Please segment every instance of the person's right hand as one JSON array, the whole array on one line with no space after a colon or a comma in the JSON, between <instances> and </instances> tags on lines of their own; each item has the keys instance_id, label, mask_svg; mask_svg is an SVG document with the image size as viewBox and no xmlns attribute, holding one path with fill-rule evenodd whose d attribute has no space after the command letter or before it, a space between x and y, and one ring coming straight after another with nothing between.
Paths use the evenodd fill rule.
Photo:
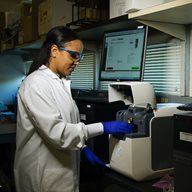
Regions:
<instances>
[{"instance_id":1,"label":"person's right hand","mask_svg":"<svg viewBox=\"0 0 192 192\"><path fill-rule=\"evenodd\" d=\"M133 125L129 123L121 121L112 121L108 122L102 122L104 130L104 133L107 134L111 134L122 133L126 134L127 133L131 133L133 130Z\"/></svg>"},{"instance_id":2,"label":"person's right hand","mask_svg":"<svg viewBox=\"0 0 192 192\"><path fill-rule=\"evenodd\" d=\"M98 165L103 168L107 168L106 164L98 157L86 146L84 146L82 150L82 152L86 160L92 164L94 166Z\"/></svg>"}]
</instances>

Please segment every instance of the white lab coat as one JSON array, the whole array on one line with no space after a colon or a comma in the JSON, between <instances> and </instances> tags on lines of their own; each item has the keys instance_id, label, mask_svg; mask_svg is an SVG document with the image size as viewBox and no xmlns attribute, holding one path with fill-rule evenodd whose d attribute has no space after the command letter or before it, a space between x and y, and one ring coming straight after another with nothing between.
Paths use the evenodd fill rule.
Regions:
<instances>
[{"instance_id":1,"label":"white lab coat","mask_svg":"<svg viewBox=\"0 0 192 192\"><path fill-rule=\"evenodd\" d=\"M43 65L24 80L18 92L18 111L16 137L16 150L14 166L15 181L17 192L78 192L79 184L79 173L80 151L85 141L89 138L103 133L103 127L101 123L86 125L79 121L79 113L76 105L71 95L70 86L70 81L64 78L61 79L48 68Z\"/></svg>"}]
</instances>

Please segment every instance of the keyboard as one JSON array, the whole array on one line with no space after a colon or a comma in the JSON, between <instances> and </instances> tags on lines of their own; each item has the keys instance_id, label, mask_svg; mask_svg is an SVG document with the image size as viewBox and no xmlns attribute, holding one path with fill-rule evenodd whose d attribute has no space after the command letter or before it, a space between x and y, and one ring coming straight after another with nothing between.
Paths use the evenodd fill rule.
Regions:
<instances>
[{"instance_id":1,"label":"keyboard","mask_svg":"<svg viewBox=\"0 0 192 192\"><path fill-rule=\"evenodd\" d=\"M192 111L192 103L186 103L188 104L181 105L177 107L177 109L187 111Z\"/></svg>"}]
</instances>

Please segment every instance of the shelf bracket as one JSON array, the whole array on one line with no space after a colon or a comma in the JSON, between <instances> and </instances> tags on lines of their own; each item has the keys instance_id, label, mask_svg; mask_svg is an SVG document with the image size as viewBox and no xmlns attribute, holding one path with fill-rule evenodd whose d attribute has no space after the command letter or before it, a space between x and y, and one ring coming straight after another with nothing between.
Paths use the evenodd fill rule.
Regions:
<instances>
[{"instance_id":1,"label":"shelf bracket","mask_svg":"<svg viewBox=\"0 0 192 192\"><path fill-rule=\"evenodd\" d=\"M186 32L185 25L179 24L168 23L162 22L153 21L143 20L136 20L141 23L142 23L151 27L159 30L170 35L171 35L184 41L186 40Z\"/></svg>"}]
</instances>

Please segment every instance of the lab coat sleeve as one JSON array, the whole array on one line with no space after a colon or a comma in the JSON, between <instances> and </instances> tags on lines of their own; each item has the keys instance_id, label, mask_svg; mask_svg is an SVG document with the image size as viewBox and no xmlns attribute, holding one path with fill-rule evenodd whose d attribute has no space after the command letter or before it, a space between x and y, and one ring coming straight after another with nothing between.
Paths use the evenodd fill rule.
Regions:
<instances>
[{"instance_id":1,"label":"lab coat sleeve","mask_svg":"<svg viewBox=\"0 0 192 192\"><path fill-rule=\"evenodd\" d=\"M104 133L103 132L103 128L101 123L86 125L80 122L78 123L68 123L61 115L60 111L59 111L51 91L50 92L50 87L48 88L44 85L38 82L37 84L33 83L29 85L23 86L19 92L19 96L24 105L30 119L33 123L35 131L39 134L40 137L50 144L57 148L66 148L73 149L82 148L86 140L90 137Z\"/></svg>"},{"instance_id":2,"label":"lab coat sleeve","mask_svg":"<svg viewBox=\"0 0 192 192\"><path fill-rule=\"evenodd\" d=\"M86 124L88 133L88 138L89 138L99 135L103 134L104 130L103 132L103 127L102 123L95 123L87 125Z\"/></svg>"}]
</instances>

